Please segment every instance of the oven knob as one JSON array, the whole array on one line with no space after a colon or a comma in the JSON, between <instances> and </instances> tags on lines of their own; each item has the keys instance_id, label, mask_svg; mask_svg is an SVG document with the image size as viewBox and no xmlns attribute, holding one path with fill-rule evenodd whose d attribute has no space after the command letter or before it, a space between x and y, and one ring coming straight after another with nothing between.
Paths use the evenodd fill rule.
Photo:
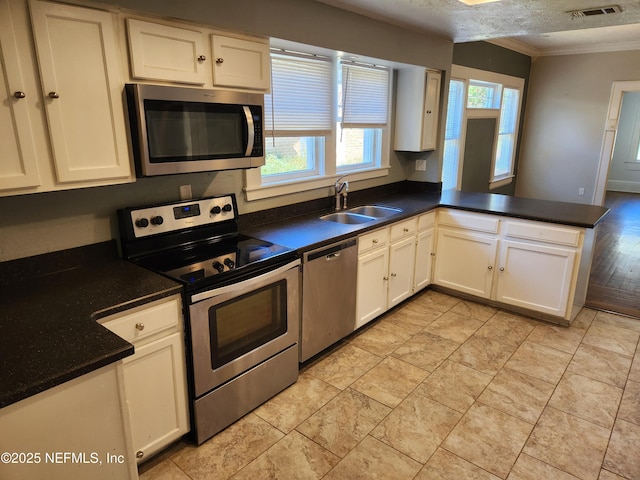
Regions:
<instances>
[{"instance_id":1,"label":"oven knob","mask_svg":"<svg viewBox=\"0 0 640 480\"><path fill-rule=\"evenodd\" d=\"M232 210L232 208L231 204L225 204L222 208L223 211L228 212Z\"/></svg>"},{"instance_id":2,"label":"oven knob","mask_svg":"<svg viewBox=\"0 0 640 480\"><path fill-rule=\"evenodd\" d=\"M215 206L210 210L211 214L219 214L221 211L222 210L220 206Z\"/></svg>"},{"instance_id":3,"label":"oven knob","mask_svg":"<svg viewBox=\"0 0 640 480\"><path fill-rule=\"evenodd\" d=\"M139 227L140 228L145 228L149 225L149 221L145 218L140 218L135 220L135 226Z\"/></svg>"},{"instance_id":4,"label":"oven knob","mask_svg":"<svg viewBox=\"0 0 640 480\"><path fill-rule=\"evenodd\" d=\"M163 220L164 221L162 216L155 216L151 218L151 224L155 225L159 225L163 224Z\"/></svg>"},{"instance_id":5,"label":"oven knob","mask_svg":"<svg viewBox=\"0 0 640 480\"><path fill-rule=\"evenodd\" d=\"M224 260L224 264L230 269L233 269L235 266L235 262L229 258L227 258Z\"/></svg>"},{"instance_id":6,"label":"oven knob","mask_svg":"<svg viewBox=\"0 0 640 480\"><path fill-rule=\"evenodd\" d=\"M222 273L224 270L224 265L221 263L217 261L213 263L213 268L219 272L220 273Z\"/></svg>"}]
</instances>

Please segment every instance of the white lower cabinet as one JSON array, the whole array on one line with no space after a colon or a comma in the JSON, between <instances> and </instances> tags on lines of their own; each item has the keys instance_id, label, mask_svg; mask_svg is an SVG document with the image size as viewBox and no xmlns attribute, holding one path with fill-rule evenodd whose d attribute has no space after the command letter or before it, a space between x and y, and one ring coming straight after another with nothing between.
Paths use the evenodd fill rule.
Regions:
<instances>
[{"instance_id":1,"label":"white lower cabinet","mask_svg":"<svg viewBox=\"0 0 640 480\"><path fill-rule=\"evenodd\" d=\"M389 268L389 281L387 297L387 308L393 307L413 294L415 263L417 219L415 217L395 224L390 227Z\"/></svg>"},{"instance_id":2,"label":"white lower cabinet","mask_svg":"<svg viewBox=\"0 0 640 480\"><path fill-rule=\"evenodd\" d=\"M389 248L388 243L389 227L363 235L359 238L358 253L356 318L355 328L358 328L385 312L387 307L388 272L389 268Z\"/></svg>"},{"instance_id":3,"label":"white lower cabinet","mask_svg":"<svg viewBox=\"0 0 640 480\"><path fill-rule=\"evenodd\" d=\"M189 431L182 310L180 296L173 296L127 312L109 317L101 322L104 326L132 343L135 349L135 354L123 360L123 376L124 390L129 412L133 441L133 452L138 462L142 462Z\"/></svg>"},{"instance_id":4,"label":"white lower cabinet","mask_svg":"<svg viewBox=\"0 0 640 480\"><path fill-rule=\"evenodd\" d=\"M121 364L116 362L0 409L0 451L13 453L21 456L14 463L4 462L0 467L0 479L7 480L45 479L52 480L87 479L105 480L138 478L135 458L131 451L131 438L126 419L126 405L119 379Z\"/></svg>"},{"instance_id":5,"label":"white lower cabinet","mask_svg":"<svg viewBox=\"0 0 640 480\"><path fill-rule=\"evenodd\" d=\"M437 253L434 272L434 283L463 293L571 321L571 315L578 310L569 308L573 305L584 235L584 230L580 228L533 221L507 219L468 212L441 210L439 214L439 224L437 240Z\"/></svg>"},{"instance_id":6,"label":"white lower cabinet","mask_svg":"<svg viewBox=\"0 0 640 480\"><path fill-rule=\"evenodd\" d=\"M570 297L574 289L573 285L576 271L578 252L576 248L522 241L503 240L501 246L496 294L496 300L512 305L560 317L565 317L568 310Z\"/></svg>"},{"instance_id":7,"label":"white lower cabinet","mask_svg":"<svg viewBox=\"0 0 640 480\"><path fill-rule=\"evenodd\" d=\"M434 245L435 247L435 224L436 212L429 212L418 217L418 230L416 242L415 267L414 276L414 293L426 287L431 284L432 280L433 259L435 256Z\"/></svg>"},{"instance_id":8,"label":"white lower cabinet","mask_svg":"<svg viewBox=\"0 0 640 480\"><path fill-rule=\"evenodd\" d=\"M497 239L480 233L442 228L438 230L437 243L437 255L434 276L434 283L462 292L484 298L490 298L491 292L494 266L498 243Z\"/></svg>"},{"instance_id":9,"label":"white lower cabinet","mask_svg":"<svg viewBox=\"0 0 640 480\"><path fill-rule=\"evenodd\" d=\"M418 239L416 232L421 216L398 222L388 227L359 236L356 316L356 328L360 327L417 292L417 286L424 288L430 281L431 276L433 223L426 213L423 220L422 244Z\"/></svg>"}]
</instances>

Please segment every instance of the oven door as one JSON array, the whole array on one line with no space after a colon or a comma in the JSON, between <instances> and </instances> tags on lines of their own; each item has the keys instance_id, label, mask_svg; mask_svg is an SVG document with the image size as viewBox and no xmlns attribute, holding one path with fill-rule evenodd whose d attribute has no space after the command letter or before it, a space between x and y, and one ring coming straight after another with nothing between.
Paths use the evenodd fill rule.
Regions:
<instances>
[{"instance_id":1,"label":"oven door","mask_svg":"<svg viewBox=\"0 0 640 480\"><path fill-rule=\"evenodd\" d=\"M299 332L300 259L258 276L229 285L192 295L189 309L195 398L204 394L297 343Z\"/></svg>"}]
</instances>

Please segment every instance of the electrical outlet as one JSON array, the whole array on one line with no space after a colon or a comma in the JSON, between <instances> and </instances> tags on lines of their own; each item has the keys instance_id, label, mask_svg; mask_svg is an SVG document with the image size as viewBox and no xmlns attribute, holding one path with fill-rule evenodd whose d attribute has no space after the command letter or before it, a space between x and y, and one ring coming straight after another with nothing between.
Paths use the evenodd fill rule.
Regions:
<instances>
[{"instance_id":1,"label":"electrical outlet","mask_svg":"<svg viewBox=\"0 0 640 480\"><path fill-rule=\"evenodd\" d=\"M191 185L182 185L179 187L180 191L180 199L183 200L188 200L192 199L192 192Z\"/></svg>"},{"instance_id":2,"label":"electrical outlet","mask_svg":"<svg viewBox=\"0 0 640 480\"><path fill-rule=\"evenodd\" d=\"M578 190L578 195L580 196L584 196L585 192L585 191L584 187L580 187Z\"/></svg>"},{"instance_id":3,"label":"electrical outlet","mask_svg":"<svg viewBox=\"0 0 640 480\"><path fill-rule=\"evenodd\" d=\"M415 170L418 171L426 171L426 159L417 159L415 165Z\"/></svg>"}]
</instances>

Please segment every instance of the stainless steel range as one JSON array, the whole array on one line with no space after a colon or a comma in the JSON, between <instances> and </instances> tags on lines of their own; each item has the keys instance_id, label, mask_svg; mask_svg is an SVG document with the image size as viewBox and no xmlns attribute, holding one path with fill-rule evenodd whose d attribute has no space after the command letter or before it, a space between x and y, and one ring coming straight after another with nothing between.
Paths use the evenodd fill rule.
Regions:
<instances>
[{"instance_id":1,"label":"stainless steel range","mask_svg":"<svg viewBox=\"0 0 640 480\"><path fill-rule=\"evenodd\" d=\"M184 284L186 330L192 423L195 440L200 444L297 380L298 372L298 342L300 315L300 260L292 249L238 234L237 224L238 214L234 194L144 207L118 210L123 257L137 264Z\"/></svg>"}]
</instances>

